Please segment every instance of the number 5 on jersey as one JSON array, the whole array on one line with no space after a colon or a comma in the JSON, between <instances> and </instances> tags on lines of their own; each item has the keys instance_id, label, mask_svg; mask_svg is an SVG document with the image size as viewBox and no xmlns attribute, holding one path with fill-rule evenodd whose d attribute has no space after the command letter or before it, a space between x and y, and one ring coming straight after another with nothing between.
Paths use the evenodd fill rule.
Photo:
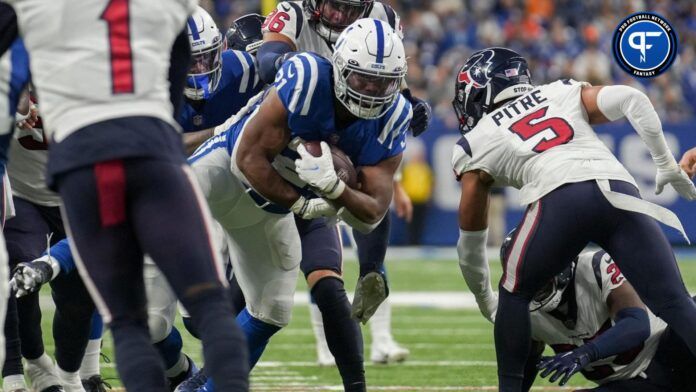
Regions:
<instances>
[{"instance_id":1,"label":"number 5 on jersey","mask_svg":"<svg viewBox=\"0 0 696 392\"><path fill-rule=\"evenodd\" d=\"M541 153L553 147L567 143L574 137L574 130L568 122L559 117L553 117L545 118L549 106L547 106L529 114L521 119L510 125L509 130L517 135L524 141L525 141L549 129L554 133L553 137L546 137L535 145L532 150L537 153Z\"/></svg>"}]
</instances>

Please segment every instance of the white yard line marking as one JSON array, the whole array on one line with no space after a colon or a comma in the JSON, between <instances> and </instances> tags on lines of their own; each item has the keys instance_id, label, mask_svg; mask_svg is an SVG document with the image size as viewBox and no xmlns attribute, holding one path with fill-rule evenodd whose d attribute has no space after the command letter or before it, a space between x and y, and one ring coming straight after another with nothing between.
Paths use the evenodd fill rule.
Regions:
<instances>
[{"instance_id":1,"label":"white yard line marking","mask_svg":"<svg viewBox=\"0 0 696 392\"><path fill-rule=\"evenodd\" d=\"M396 365L394 366L413 367L427 366L436 367L457 367L480 366L493 367L497 366L496 361L469 361L465 360L459 361L436 361L410 360ZM310 361L262 361L257 364L257 368L261 368L306 367L316 367L320 366L316 362ZM376 365L366 361L365 366L370 367L375 366L382 367L385 365L378 364Z\"/></svg>"},{"instance_id":2,"label":"white yard line marking","mask_svg":"<svg viewBox=\"0 0 696 392\"><path fill-rule=\"evenodd\" d=\"M409 329L393 328L392 333L396 336L419 336L423 337L434 336L442 336L463 335L467 336L474 335L488 335L492 336L493 332L493 327L491 324L490 328L472 328L468 327L443 329L444 328L435 328L431 329L425 328L413 328ZM306 329L296 329L282 330L278 335L293 336L314 336L313 331L308 328Z\"/></svg>"}]
</instances>

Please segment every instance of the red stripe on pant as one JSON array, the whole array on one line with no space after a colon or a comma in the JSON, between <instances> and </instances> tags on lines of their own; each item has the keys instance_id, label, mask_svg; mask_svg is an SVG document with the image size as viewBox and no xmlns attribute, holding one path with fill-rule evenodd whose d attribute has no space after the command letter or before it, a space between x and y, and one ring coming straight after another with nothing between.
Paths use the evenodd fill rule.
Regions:
<instances>
[{"instance_id":1,"label":"red stripe on pant","mask_svg":"<svg viewBox=\"0 0 696 392\"><path fill-rule=\"evenodd\" d=\"M126 221L126 179L124 165L122 160L115 160L113 161L101 162L94 165L94 171L98 195L100 219L102 227L107 227L117 225Z\"/></svg>"}]
</instances>

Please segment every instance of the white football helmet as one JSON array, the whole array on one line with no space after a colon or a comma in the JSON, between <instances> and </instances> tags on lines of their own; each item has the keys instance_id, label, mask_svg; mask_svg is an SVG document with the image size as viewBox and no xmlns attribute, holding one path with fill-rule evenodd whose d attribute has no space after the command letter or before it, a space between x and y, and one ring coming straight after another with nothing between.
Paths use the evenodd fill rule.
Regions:
<instances>
[{"instance_id":1,"label":"white football helmet","mask_svg":"<svg viewBox=\"0 0 696 392\"><path fill-rule=\"evenodd\" d=\"M343 31L347 27L360 18L368 17L373 7L374 0L304 0L303 4L305 11L309 16L310 26L323 38L331 43L335 43L338 37Z\"/></svg>"},{"instance_id":2,"label":"white football helmet","mask_svg":"<svg viewBox=\"0 0 696 392\"><path fill-rule=\"evenodd\" d=\"M369 119L379 118L389 109L398 96L407 70L406 56L403 44L396 32L385 22L376 19L364 18L355 22L345 29L338 39L332 56L335 96L351 113L360 118Z\"/></svg>"},{"instance_id":3,"label":"white football helmet","mask_svg":"<svg viewBox=\"0 0 696 392\"><path fill-rule=\"evenodd\" d=\"M213 19L206 10L199 6L187 22L187 27L192 56L192 60L184 92L186 97L193 100L206 100L219 84L221 76L221 54L225 47L225 42L221 33Z\"/></svg>"}]
</instances>

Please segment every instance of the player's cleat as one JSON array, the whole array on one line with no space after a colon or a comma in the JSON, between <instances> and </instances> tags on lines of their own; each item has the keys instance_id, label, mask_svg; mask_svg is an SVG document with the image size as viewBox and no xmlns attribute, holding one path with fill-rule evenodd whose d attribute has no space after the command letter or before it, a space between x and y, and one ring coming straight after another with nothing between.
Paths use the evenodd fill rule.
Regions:
<instances>
[{"instance_id":1,"label":"player's cleat","mask_svg":"<svg viewBox=\"0 0 696 392\"><path fill-rule=\"evenodd\" d=\"M51 359L46 356L45 360L43 357L35 361L27 361L25 368L25 372L31 383L33 391L45 391L52 387L58 386L62 391L61 383L56 373Z\"/></svg>"},{"instance_id":2,"label":"player's cleat","mask_svg":"<svg viewBox=\"0 0 696 392\"><path fill-rule=\"evenodd\" d=\"M207 376L202 368L197 372L187 379L179 384L174 391L177 392L196 392L200 390L204 386L207 381Z\"/></svg>"},{"instance_id":3,"label":"player's cleat","mask_svg":"<svg viewBox=\"0 0 696 392\"><path fill-rule=\"evenodd\" d=\"M199 372L199 370L192 359L188 356L184 354L188 362L188 369L184 372L180 373L180 374L173 377L168 378L170 389L173 392L177 390L178 386L188 379L189 379Z\"/></svg>"},{"instance_id":4,"label":"player's cleat","mask_svg":"<svg viewBox=\"0 0 696 392\"><path fill-rule=\"evenodd\" d=\"M358 280L352 305L351 316L364 324L368 321L377 310L380 305L388 296L388 288L386 280L383 274L379 272L369 272Z\"/></svg>"},{"instance_id":5,"label":"player's cleat","mask_svg":"<svg viewBox=\"0 0 696 392\"><path fill-rule=\"evenodd\" d=\"M411 353L407 348L401 346L392 339L386 342L373 342L371 349L371 361L376 364L382 364L397 363L405 361Z\"/></svg>"},{"instance_id":6,"label":"player's cleat","mask_svg":"<svg viewBox=\"0 0 696 392\"><path fill-rule=\"evenodd\" d=\"M105 392L113 387L109 384L99 375L95 375L86 379L82 379L81 382L86 392Z\"/></svg>"}]
</instances>

